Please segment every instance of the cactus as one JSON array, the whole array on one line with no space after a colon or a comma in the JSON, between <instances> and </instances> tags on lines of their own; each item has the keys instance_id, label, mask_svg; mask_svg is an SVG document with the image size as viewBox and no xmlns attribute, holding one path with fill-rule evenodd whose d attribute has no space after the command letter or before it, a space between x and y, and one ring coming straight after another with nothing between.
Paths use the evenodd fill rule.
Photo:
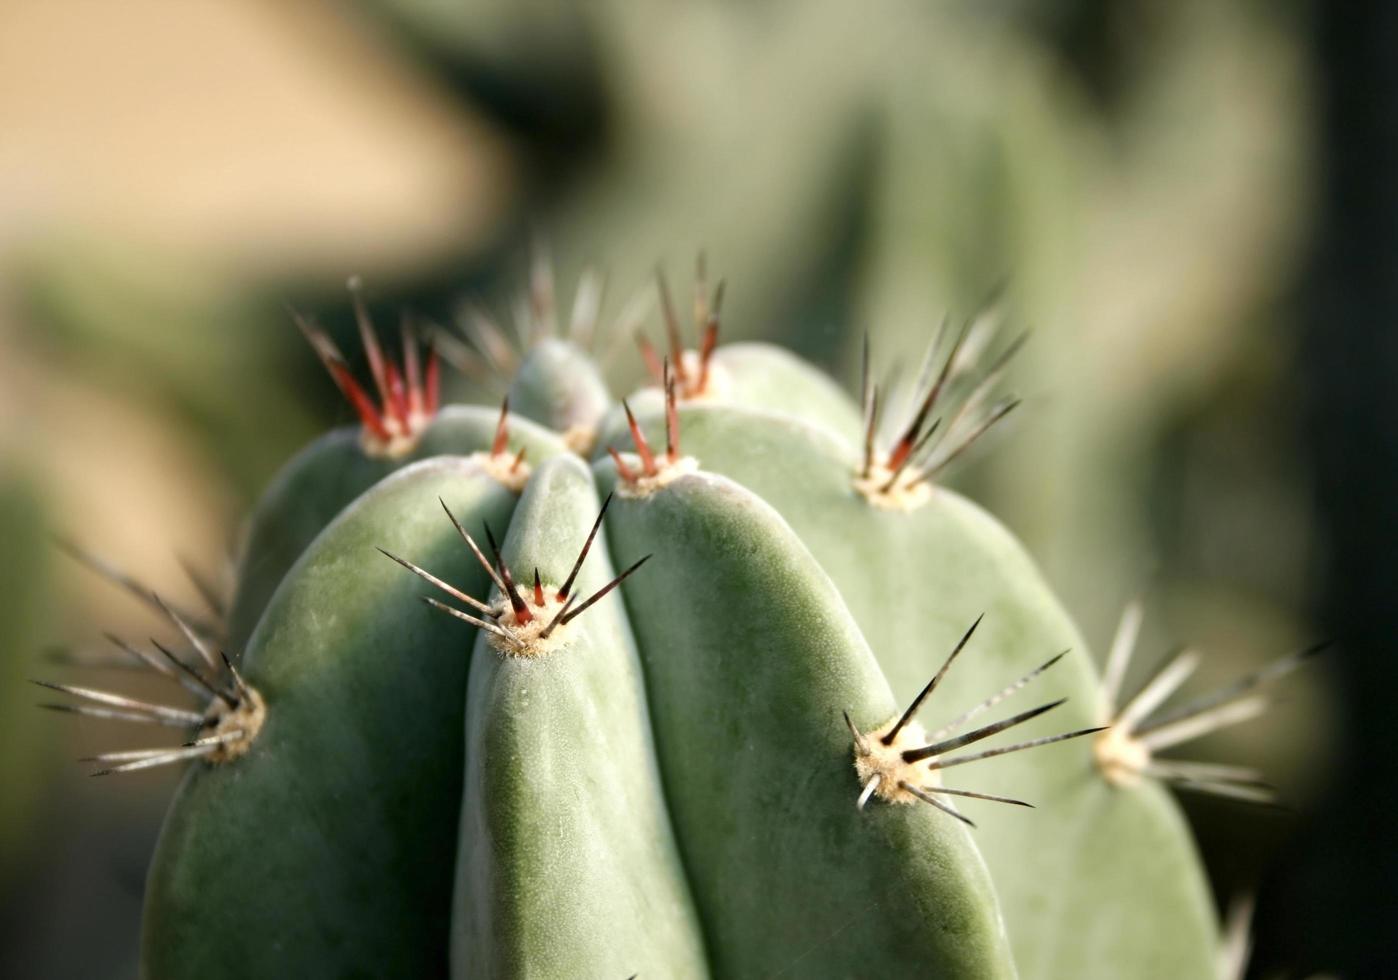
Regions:
<instances>
[{"instance_id":1,"label":"cactus","mask_svg":"<svg viewBox=\"0 0 1398 980\"><path fill-rule=\"evenodd\" d=\"M668 353L639 342L655 385L615 405L588 350L602 299L597 279L584 280L567 333L556 328L551 276L539 265L522 316L527 349L516 353L488 317L473 319L474 343L512 378L502 409L436 405L435 355L407 333L401 366L386 355L360 304L360 323L377 403L322 332L303 322L304 333L362 419L298 454L258 504L226 621L205 623L107 569L168 617L181 641L121 649L195 695L194 710L63 684L67 711L186 729L183 744L99 755L99 774L188 763L150 868L142 966L147 977L329 975L414 976L1208 976L1219 932L1203 874L1179 811L1161 784L1260 800L1254 772L1153 759L1152 752L1257 712L1256 688L1299 664L1299 656L1147 722L1189 665L1178 661L1117 709L1137 613L1128 614L1101 682L1073 624L1008 531L936 479L1017 404L993 397L1018 340L992 356L998 322L991 312L938 332L919 373L901 387L872 380L867 344L860 401L775 347L717 345L722 286L711 293L701 264L695 295L696 350L688 350L668 287L659 285Z\"/></svg>"}]
</instances>

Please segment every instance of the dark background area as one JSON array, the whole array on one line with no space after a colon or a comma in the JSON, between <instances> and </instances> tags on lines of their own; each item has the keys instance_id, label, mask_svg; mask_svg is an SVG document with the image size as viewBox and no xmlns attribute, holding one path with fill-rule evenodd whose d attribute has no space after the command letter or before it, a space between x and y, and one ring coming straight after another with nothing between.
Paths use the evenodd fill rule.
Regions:
<instances>
[{"instance_id":1,"label":"dark background area","mask_svg":"<svg viewBox=\"0 0 1398 980\"><path fill-rule=\"evenodd\" d=\"M1398 68L1390 54L1398 29L1398 10L1386 4L1338 4L1319 8L1315 33L1323 107L1324 189L1313 256L1307 270L1305 344L1297 382L1307 401L1306 452L1315 472L1318 513L1329 540L1319 593L1320 619L1345 652L1335 660L1348 735L1332 793L1285 853L1272 877L1274 913L1264 920L1264 940L1289 951L1296 963L1335 964L1352 976L1388 976L1398 964L1398 899L1392 886L1398 863L1398 823L1394 819L1394 717L1386 702L1398 676L1392 649L1398 630L1398 569L1393 533L1398 524L1398 409L1392 385L1398 374L1398 342L1392 329L1398 304L1398 199L1391 176L1398 161Z\"/></svg>"}]
</instances>

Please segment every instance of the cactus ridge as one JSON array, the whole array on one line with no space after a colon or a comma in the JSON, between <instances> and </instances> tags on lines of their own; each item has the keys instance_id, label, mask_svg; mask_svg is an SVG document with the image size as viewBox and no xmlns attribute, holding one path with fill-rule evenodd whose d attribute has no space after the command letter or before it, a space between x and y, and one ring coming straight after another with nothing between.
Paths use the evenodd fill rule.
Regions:
<instances>
[{"instance_id":1,"label":"cactus ridge","mask_svg":"<svg viewBox=\"0 0 1398 980\"><path fill-rule=\"evenodd\" d=\"M884 968L896 974L1011 975L997 916L981 900L992 888L974 846L959 825L928 808L890 807L860 814L851 803L850 744L838 710L843 703L854 719L887 718L894 708L882 674L829 579L785 522L759 498L726 478L702 470L684 474L646 497L618 493L606 524L611 545L624 551L661 540L666 546L624 592L643 664L661 770L680 847L718 976L762 976L786 968L802 950L820 950L817 972L838 977ZM622 481L610 462L593 467L604 488Z\"/></svg>"},{"instance_id":2,"label":"cactus ridge","mask_svg":"<svg viewBox=\"0 0 1398 980\"><path fill-rule=\"evenodd\" d=\"M616 578L600 531L562 604L556 598L601 510L592 476L580 460L564 456L545 463L532 480L501 543L501 566L511 569L535 618L516 629L524 636L575 597L606 595L526 656L504 649L491 635L476 636L466 688L465 767L453 902L452 963L457 976L642 976L705 977L709 972L702 936L666 806L637 652L620 597L606 586ZM493 598L506 621L515 615L509 601L498 591ZM525 584L526 570L539 569L537 588Z\"/></svg>"}]
</instances>

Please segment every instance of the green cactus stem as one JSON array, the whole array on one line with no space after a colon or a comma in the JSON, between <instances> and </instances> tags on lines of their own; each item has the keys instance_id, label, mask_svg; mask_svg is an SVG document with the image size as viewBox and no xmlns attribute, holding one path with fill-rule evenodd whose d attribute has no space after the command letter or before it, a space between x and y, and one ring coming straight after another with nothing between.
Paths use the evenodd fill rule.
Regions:
<instances>
[{"instance_id":1,"label":"green cactus stem","mask_svg":"<svg viewBox=\"0 0 1398 980\"><path fill-rule=\"evenodd\" d=\"M1140 614L1129 611L1100 678L1073 622L1008 529L940 482L1019 402L997 393L1022 338L1000 345L994 309L939 331L917 372L876 382L866 353L859 401L787 353L758 345L718 345L723 285L711 289L701 260L696 278L692 350L663 277L658 288L667 352L639 341L653 384L614 404L590 355L603 302L600 279L585 276L566 331L557 323L552 276L538 263L517 314L522 352L483 314L471 330L481 357L511 371L504 406L439 408L413 334L400 363L386 355L355 296L374 387L357 385L327 337L307 324L306 335L361 417L296 456L257 506L228 623L198 622L109 565L85 559L163 613L180 636L148 648L118 641L123 656L162 674L195 698L187 708L64 683L62 711L180 730L183 740L163 748L117 749L94 758L99 774L189 764L162 832L148 881L143 947L145 977L379 976L530 977L1208 977L1219 929L1200 861L1168 786L1259 802L1268 797L1251 769L1162 759L1155 753L1260 711L1259 687L1301 664L1309 650L1173 709L1161 707L1191 669L1191 654L1174 659L1132 698L1119 698Z\"/></svg>"}]
</instances>

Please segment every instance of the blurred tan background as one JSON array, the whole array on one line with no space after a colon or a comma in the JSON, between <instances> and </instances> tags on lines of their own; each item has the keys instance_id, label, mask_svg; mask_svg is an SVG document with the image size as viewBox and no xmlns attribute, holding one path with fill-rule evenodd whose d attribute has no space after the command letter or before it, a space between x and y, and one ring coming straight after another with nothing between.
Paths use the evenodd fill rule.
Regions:
<instances>
[{"instance_id":1,"label":"blurred tan background","mask_svg":"<svg viewBox=\"0 0 1398 980\"><path fill-rule=\"evenodd\" d=\"M0 537L5 543L0 635L0 973L24 977L133 976L142 877L172 775L91 781L71 759L114 744L107 726L41 714L26 677L55 675L43 652L53 643L96 649L104 629L137 636L151 625L139 607L55 550L47 534L64 533L192 604L181 560L218 575L244 511L282 458L344 413L288 321L287 304L345 322L344 278L361 273L385 318L408 306L444 320L467 293L505 309L531 235L548 239L566 289L586 262L609 269L613 314L659 261L681 276L701 246L729 284L726 333L787 342L849 382L864 329L883 360L918 353L943 315L963 316L1003 282L1017 322L1035 330L1014 382L1029 401L1009 433L953 480L1023 536L1099 649L1131 594L1148 598L1147 651L1190 638L1212 655L1200 684L1214 683L1311 640L1316 538L1307 471L1296 444L1297 275L1313 227L1314 85L1300 5L1136 0L888 4L504 0L9 0L0 7ZM1302 807L1324 789L1332 703L1324 670L1292 682L1272 716L1211 745L1217 756L1257 760ZM1190 805L1222 899L1256 886L1295 824L1287 816ZM614 368L618 384L640 373L624 355Z\"/></svg>"}]
</instances>

